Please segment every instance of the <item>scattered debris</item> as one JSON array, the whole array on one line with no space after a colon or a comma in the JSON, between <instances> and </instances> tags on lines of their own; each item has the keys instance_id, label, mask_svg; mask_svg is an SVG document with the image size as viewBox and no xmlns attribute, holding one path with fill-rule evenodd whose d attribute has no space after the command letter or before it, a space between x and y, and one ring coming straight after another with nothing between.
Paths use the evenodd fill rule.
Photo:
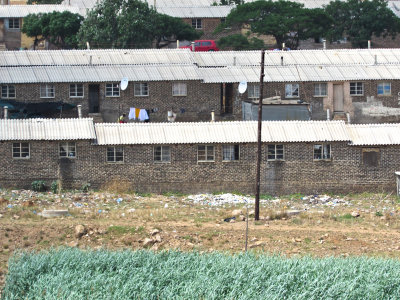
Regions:
<instances>
[{"instance_id":1,"label":"scattered debris","mask_svg":"<svg viewBox=\"0 0 400 300\"><path fill-rule=\"evenodd\" d=\"M360 216L360 213L357 211L353 211L351 214L352 217L356 217L355 218Z\"/></svg>"},{"instance_id":2,"label":"scattered debris","mask_svg":"<svg viewBox=\"0 0 400 300\"><path fill-rule=\"evenodd\" d=\"M69 214L68 210L43 210L42 212L37 215L41 215L42 217L49 218L56 217L65 216Z\"/></svg>"},{"instance_id":3,"label":"scattered debris","mask_svg":"<svg viewBox=\"0 0 400 300\"><path fill-rule=\"evenodd\" d=\"M236 219L236 217L228 217L230 218L226 218L225 217L224 222L231 222L231 221Z\"/></svg>"},{"instance_id":4,"label":"scattered debris","mask_svg":"<svg viewBox=\"0 0 400 300\"><path fill-rule=\"evenodd\" d=\"M87 230L84 225L77 225L75 228L75 235L77 238L81 238L82 236L86 234Z\"/></svg>"}]
</instances>

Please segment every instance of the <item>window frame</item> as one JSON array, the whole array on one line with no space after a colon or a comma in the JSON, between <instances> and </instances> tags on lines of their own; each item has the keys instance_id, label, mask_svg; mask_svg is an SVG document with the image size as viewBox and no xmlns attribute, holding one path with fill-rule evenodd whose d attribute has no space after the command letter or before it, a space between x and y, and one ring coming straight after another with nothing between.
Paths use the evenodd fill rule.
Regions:
<instances>
[{"instance_id":1,"label":"window frame","mask_svg":"<svg viewBox=\"0 0 400 300\"><path fill-rule=\"evenodd\" d=\"M285 145L283 144L268 144L267 147L267 161L284 161L285 159ZM271 154L270 150L273 146L273 151ZM277 149L278 145L280 147L281 145L281 149ZM281 150L281 153L277 153L280 152Z\"/></svg>"},{"instance_id":2,"label":"window frame","mask_svg":"<svg viewBox=\"0 0 400 300\"><path fill-rule=\"evenodd\" d=\"M107 146L106 149L106 162L109 163L117 164L118 163L124 163L124 147L120 146ZM109 152L110 154L112 151L112 158L111 160L109 159L111 156L109 156ZM122 156L121 155L117 155L118 152L122 153ZM122 160L118 160L118 158L120 158L122 157ZM120 151L117 151L118 150Z\"/></svg>"},{"instance_id":3,"label":"window frame","mask_svg":"<svg viewBox=\"0 0 400 300\"><path fill-rule=\"evenodd\" d=\"M378 82L377 85L377 96L391 96L392 94L391 86L391 82ZM389 85L389 93L384 92L386 91L385 86L388 85ZM383 93L381 95L379 92L379 88L382 84L382 89Z\"/></svg>"},{"instance_id":4,"label":"window frame","mask_svg":"<svg viewBox=\"0 0 400 300\"><path fill-rule=\"evenodd\" d=\"M313 144L313 160L316 161L331 161L332 159L332 148L330 143L320 143L316 144ZM321 158L316 158L316 146L321 146ZM329 157L326 156L326 149L328 149L327 146L329 146Z\"/></svg>"},{"instance_id":5,"label":"window frame","mask_svg":"<svg viewBox=\"0 0 400 300\"><path fill-rule=\"evenodd\" d=\"M381 154L380 148L362 148L361 153L361 159L363 167L370 168L376 168L380 166ZM365 156L364 158L364 153L376 153L377 157L376 158L376 165L370 164L367 163L367 160Z\"/></svg>"},{"instance_id":6,"label":"window frame","mask_svg":"<svg viewBox=\"0 0 400 300\"><path fill-rule=\"evenodd\" d=\"M299 89L300 87L299 83L286 83L285 86L285 98L298 98L300 97L300 93ZM294 92L296 89L297 86L297 95L294 95ZM290 87L290 91L289 92L288 87Z\"/></svg>"},{"instance_id":7,"label":"window frame","mask_svg":"<svg viewBox=\"0 0 400 300\"><path fill-rule=\"evenodd\" d=\"M349 92L350 96L364 96L364 83L359 81L355 82L350 82L349 89L350 89ZM361 85L361 94L359 91L359 85Z\"/></svg>"},{"instance_id":8,"label":"window frame","mask_svg":"<svg viewBox=\"0 0 400 300\"><path fill-rule=\"evenodd\" d=\"M314 83L314 97L324 97L328 96L328 92L327 83ZM321 91L321 86L324 86L325 90L325 94L322 94Z\"/></svg>"},{"instance_id":9,"label":"window frame","mask_svg":"<svg viewBox=\"0 0 400 300\"><path fill-rule=\"evenodd\" d=\"M136 82L138 83L134 83L134 96L137 97L148 97L149 95L149 89L148 82ZM144 89L146 92L147 93L143 93ZM137 93L139 90L139 94Z\"/></svg>"},{"instance_id":10,"label":"window frame","mask_svg":"<svg viewBox=\"0 0 400 300\"><path fill-rule=\"evenodd\" d=\"M16 30L20 30L21 28L21 22L20 18L7 18L8 22L7 20L7 29ZM16 25L17 22L18 24L18 26L14 26ZM12 24L12 26L9 25ZM12 23L11 21L12 19Z\"/></svg>"},{"instance_id":11,"label":"window frame","mask_svg":"<svg viewBox=\"0 0 400 300\"><path fill-rule=\"evenodd\" d=\"M215 162L215 147L214 145L204 144L200 144L202 145L197 145L197 162ZM200 155L199 152L201 151L200 148L200 147L204 147L204 159L200 159ZM208 159L209 156L211 156L209 153L210 149L209 151L210 146L212 148L212 159Z\"/></svg>"},{"instance_id":12,"label":"window frame","mask_svg":"<svg viewBox=\"0 0 400 300\"><path fill-rule=\"evenodd\" d=\"M178 82L179 83L173 83L172 88L172 96L176 97L180 97L187 96L187 85L186 83L182 83ZM176 87L178 93L174 93L176 92ZM182 88L183 87L185 88Z\"/></svg>"},{"instance_id":13,"label":"window frame","mask_svg":"<svg viewBox=\"0 0 400 300\"><path fill-rule=\"evenodd\" d=\"M15 159L30 159L30 143L28 142L13 142L12 145L12 158ZM28 152L24 151L23 150L22 152L23 148L27 148L26 147L27 144ZM21 156L25 153L29 154L26 156ZM16 152L15 153L15 149L17 149L20 151ZM18 154L18 156L15 156L15 154ZM22 145L25 144L25 147ZM17 145L19 146L16 146Z\"/></svg>"},{"instance_id":14,"label":"window frame","mask_svg":"<svg viewBox=\"0 0 400 300\"><path fill-rule=\"evenodd\" d=\"M238 144L224 144L226 145L222 145L222 161L225 162L236 162L240 160L240 145ZM230 148L228 153L227 153L229 157L227 159L225 155L226 153L226 151L225 151L228 146ZM233 159L231 159L232 155L233 153Z\"/></svg>"},{"instance_id":15,"label":"window frame","mask_svg":"<svg viewBox=\"0 0 400 300\"><path fill-rule=\"evenodd\" d=\"M83 98L84 96L84 85L79 83L71 83L69 89L69 97L72 98ZM78 86L81 86L82 88L82 95L78 95ZM72 95L73 92L76 95ZM73 89L70 88L73 87Z\"/></svg>"},{"instance_id":16,"label":"window frame","mask_svg":"<svg viewBox=\"0 0 400 300\"><path fill-rule=\"evenodd\" d=\"M1 98L6 99L15 99L16 97L16 89L14 85L2 85L1 88ZM10 96L10 87L12 87L14 91L14 96ZM3 94L3 90L5 87L6 92L4 93Z\"/></svg>"},{"instance_id":17,"label":"window frame","mask_svg":"<svg viewBox=\"0 0 400 300\"><path fill-rule=\"evenodd\" d=\"M59 143L59 158L63 158L76 159L77 157L77 155L76 142L72 141L64 141ZM66 145L66 150L62 152L65 152L66 154L67 155L62 155L61 147L64 145ZM72 147L74 149L73 153L75 154L73 156L69 155L71 152Z\"/></svg>"},{"instance_id":18,"label":"window frame","mask_svg":"<svg viewBox=\"0 0 400 300\"><path fill-rule=\"evenodd\" d=\"M118 97L120 97L120 84L118 83L106 83L105 88L105 97L113 98Z\"/></svg>"},{"instance_id":19,"label":"window frame","mask_svg":"<svg viewBox=\"0 0 400 300\"><path fill-rule=\"evenodd\" d=\"M156 163L171 163L171 147L168 145L157 145L153 147L153 162ZM160 148L159 150L160 154L158 159L158 149L156 148ZM169 159L164 159L166 157ZM164 151L166 152L168 153L164 153ZM163 155L166 154L167 156Z\"/></svg>"},{"instance_id":20,"label":"window frame","mask_svg":"<svg viewBox=\"0 0 400 300\"><path fill-rule=\"evenodd\" d=\"M204 28L202 26L202 19L200 18L193 18L191 19L192 21L192 28L196 29L200 29Z\"/></svg>"},{"instance_id":21,"label":"window frame","mask_svg":"<svg viewBox=\"0 0 400 300\"><path fill-rule=\"evenodd\" d=\"M52 84L44 84L40 85L40 98L55 98L55 86ZM43 92L44 90L45 94L43 96Z\"/></svg>"},{"instance_id":22,"label":"window frame","mask_svg":"<svg viewBox=\"0 0 400 300\"><path fill-rule=\"evenodd\" d=\"M247 94L248 92L248 98L251 99L259 99L260 93L260 85L256 84L250 84L249 86L248 84L248 89Z\"/></svg>"}]
</instances>

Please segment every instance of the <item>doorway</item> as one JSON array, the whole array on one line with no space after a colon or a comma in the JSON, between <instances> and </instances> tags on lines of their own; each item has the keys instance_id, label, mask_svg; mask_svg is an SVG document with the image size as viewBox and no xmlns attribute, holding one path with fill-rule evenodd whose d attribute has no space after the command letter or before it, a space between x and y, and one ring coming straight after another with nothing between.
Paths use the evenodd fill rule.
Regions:
<instances>
[{"instance_id":1,"label":"doorway","mask_svg":"<svg viewBox=\"0 0 400 300\"><path fill-rule=\"evenodd\" d=\"M96 84L90 84L89 87L89 113L99 113L100 108L99 101L99 93L100 85Z\"/></svg>"},{"instance_id":2,"label":"doorway","mask_svg":"<svg viewBox=\"0 0 400 300\"><path fill-rule=\"evenodd\" d=\"M343 112L344 110L344 102L343 85L341 84L334 84L333 87L333 104L334 112Z\"/></svg>"}]
</instances>

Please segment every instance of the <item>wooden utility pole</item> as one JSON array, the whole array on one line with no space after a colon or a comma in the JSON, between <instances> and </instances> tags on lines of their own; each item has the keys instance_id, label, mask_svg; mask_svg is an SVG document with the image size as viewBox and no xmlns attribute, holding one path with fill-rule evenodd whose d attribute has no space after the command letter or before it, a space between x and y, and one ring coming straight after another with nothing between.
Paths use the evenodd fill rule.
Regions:
<instances>
[{"instance_id":1,"label":"wooden utility pole","mask_svg":"<svg viewBox=\"0 0 400 300\"><path fill-rule=\"evenodd\" d=\"M259 214L260 192L260 175L261 153L261 144L262 122L262 107L263 93L264 71L264 64L265 50L263 49L261 53L261 65L260 82L260 86L259 90L260 94L259 96L258 117L258 123L257 156L256 184L255 203L255 220L259 220Z\"/></svg>"}]
</instances>

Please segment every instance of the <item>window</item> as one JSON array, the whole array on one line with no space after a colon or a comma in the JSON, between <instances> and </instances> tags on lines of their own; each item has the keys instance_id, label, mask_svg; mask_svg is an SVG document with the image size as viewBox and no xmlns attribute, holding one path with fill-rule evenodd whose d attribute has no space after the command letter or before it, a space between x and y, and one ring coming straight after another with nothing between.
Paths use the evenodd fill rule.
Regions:
<instances>
[{"instance_id":1,"label":"window","mask_svg":"<svg viewBox=\"0 0 400 300\"><path fill-rule=\"evenodd\" d=\"M214 161L214 146L210 145L198 145L198 161Z\"/></svg>"},{"instance_id":2,"label":"window","mask_svg":"<svg viewBox=\"0 0 400 300\"><path fill-rule=\"evenodd\" d=\"M260 86L258 85L249 85L248 88L248 98L254 98L258 99L260 95Z\"/></svg>"},{"instance_id":3,"label":"window","mask_svg":"<svg viewBox=\"0 0 400 300\"><path fill-rule=\"evenodd\" d=\"M350 82L350 95L355 96L362 96L363 94L363 83L361 82Z\"/></svg>"},{"instance_id":4,"label":"window","mask_svg":"<svg viewBox=\"0 0 400 300\"><path fill-rule=\"evenodd\" d=\"M269 143L268 148L267 160L284 160L284 145L282 144L270 144Z\"/></svg>"},{"instance_id":5,"label":"window","mask_svg":"<svg viewBox=\"0 0 400 300\"><path fill-rule=\"evenodd\" d=\"M18 18L9 18L8 21L8 29L20 29L20 19Z\"/></svg>"},{"instance_id":6,"label":"window","mask_svg":"<svg viewBox=\"0 0 400 300\"><path fill-rule=\"evenodd\" d=\"M290 98L300 97L299 96L299 84L286 84L285 87L285 97Z\"/></svg>"},{"instance_id":7,"label":"window","mask_svg":"<svg viewBox=\"0 0 400 300\"><path fill-rule=\"evenodd\" d=\"M15 98L16 96L15 86L11 85L5 85L1 87L1 98Z\"/></svg>"},{"instance_id":8,"label":"window","mask_svg":"<svg viewBox=\"0 0 400 300\"><path fill-rule=\"evenodd\" d=\"M378 83L377 88L377 94L383 96L390 96L391 94L391 83L385 82L383 83Z\"/></svg>"},{"instance_id":9,"label":"window","mask_svg":"<svg viewBox=\"0 0 400 300\"><path fill-rule=\"evenodd\" d=\"M106 85L106 97L118 97L120 96L120 92L119 83L109 83L107 84Z\"/></svg>"},{"instance_id":10,"label":"window","mask_svg":"<svg viewBox=\"0 0 400 300\"><path fill-rule=\"evenodd\" d=\"M171 157L170 148L169 146L155 146L154 149L154 161L157 162L169 162L171 161Z\"/></svg>"},{"instance_id":11,"label":"window","mask_svg":"<svg viewBox=\"0 0 400 300\"><path fill-rule=\"evenodd\" d=\"M75 142L62 142L64 143L60 143L59 147L60 145L59 151L60 157L64 157L75 158L76 156L76 147Z\"/></svg>"},{"instance_id":12,"label":"window","mask_svg":"<svg viewBox=\"0 0 400 300\"><path fill-rule=\"evenodd\" d=\"M314 147L314 160L330 160L331 158L331 145L329 144L315 144Z\"/></svg>"},{"instance_id":13,"label":"window","mask_svg":"<svg viewBox=\"0 0 400 300\"><path fill-rule=\"evenodd\" d=\"M223 145L223 161L235 161L239 160L239 145Z\"/></svg>"},{"instance_id":14,"label":"window","mask_svg":"<svg viewBox=\"0 0 400 300\"><path fill-rule=\"evenodd\" d=\"M380 150L377 148L366 148L362 149L362 159L364 166L369 167L378 167L379 162L379 158Z\"/></svg>"},{"instance_id":15,"label":"window","mask_svg":"<svg viewBox=\"0 0 400 300\"><path fill-rule=\"evenodd\" d=\"M30 158L30 150L29 143L13 143L12 154L13 158L26 158L26 159Z\"/></svg>"},{"instance_id":16,"label":"window","mask_svg":"<svg viewBox=\"0 0 400 300\"><path fill-rule=\"evenodd\" d=\"M123 147L107 147L107 162L112 162L114 163L119 162L123 162L124 158L124 151Z\"/></svg>"},{"instance_id":17,"label":"window","mask_svg":"<svg viewBox=\"0 0 400 300\"><path fill-rule=\"evenodd\" d=\"M45 85L41 85L40 90L40 97L43 98L54 98L55 96L55 90L54 85L51 85L47 84Z\"/></svg>"},{"instance_id":18,"label":"window","mask_svg":"<svg viewBox=\"0 0 400 300\"><path fill-rule=\"evenodd\" d=\"M314 84L314 96L327 96L327 84L325 83L316 83L318 84Z\"/></svg>"},{"instance_id":19,"label":"window","mask_svg":"<svg viewBox=\"0 0 400 300\"><path fill-rule=\"evenodd\" d=\"M84 95L84 91L83 84L70 84L70 97L73 98L82 98Z\"/></svg>"},{"instance_id":20,"label":"window","mask_svg":"<svg viewBox=\"0 0 400 300\"><path fill-rule=\"evenodd\" d=\"M202 19L192 19L192 27L196 29L201 29L202 27Z\"/></svg>"},{"instance_id":21,"label":"window","mask_svg":"<svg viewBox=\"0 0 400 300\"><path fill-rule=\"evenodd\" d=\"M135 83L134 86L134 96L149 96L148 83Z\"/></svg>"},{"instance_id":22,"label":"window","mask_svg":"<svg viewBox=\"0 0 400 300\"><path fill-rule=\"evenodd\" d=\"M187 84L185 83L174 83L173 86L172 91L172 95L175 96L186 96L187 94Z\"/></svg>"}]
</instances>

